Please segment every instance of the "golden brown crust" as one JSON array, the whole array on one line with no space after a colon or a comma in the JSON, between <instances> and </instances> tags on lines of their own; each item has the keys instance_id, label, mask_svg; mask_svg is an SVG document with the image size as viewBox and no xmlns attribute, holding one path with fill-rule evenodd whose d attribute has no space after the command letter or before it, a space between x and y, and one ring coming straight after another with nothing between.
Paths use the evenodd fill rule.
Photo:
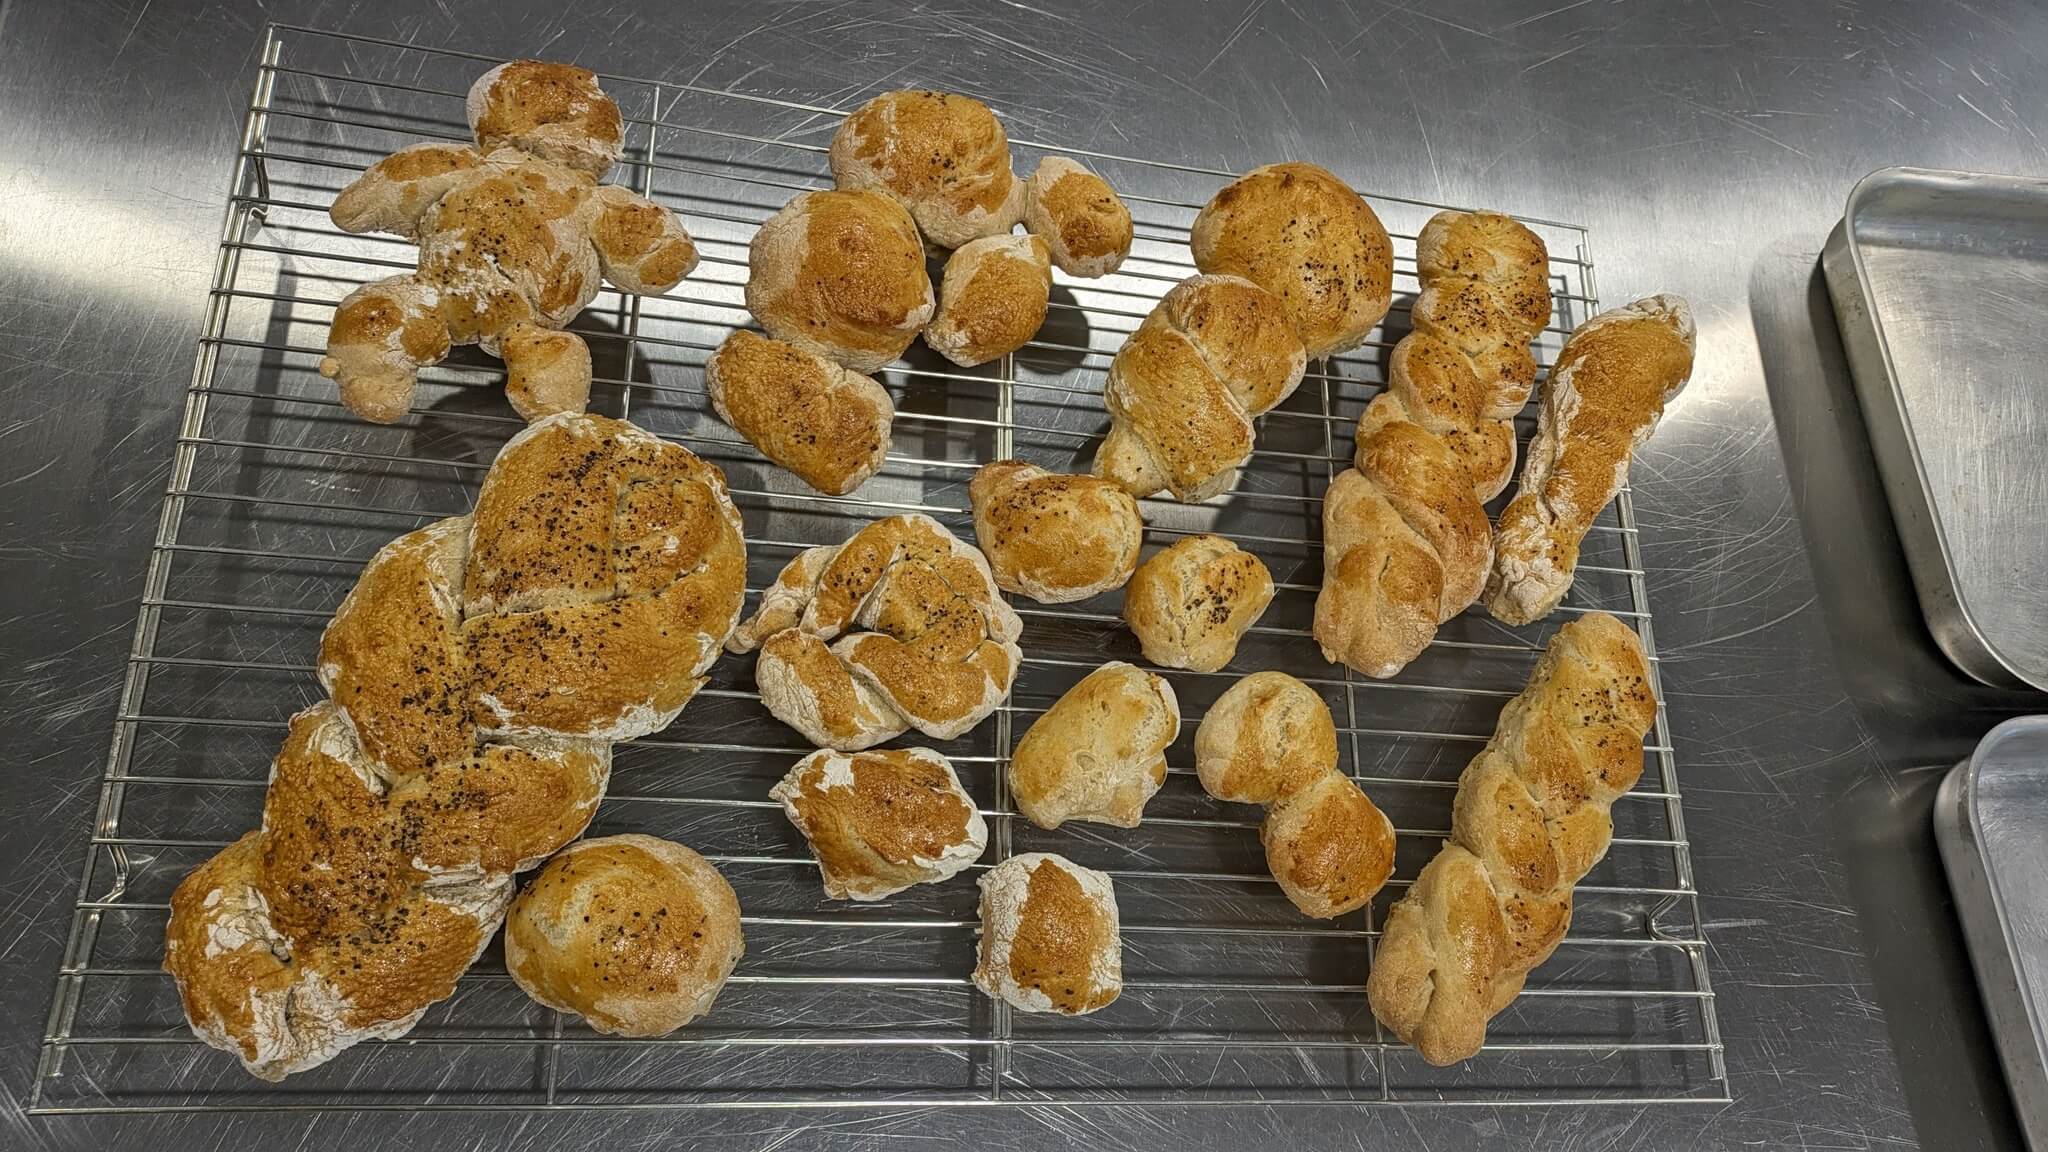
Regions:
<instances>
[{"instance_id":1,"label":"golden brown crust","mask_svg":"<svg viewBox=\"0 0 2048 1152\"><path fill-rule=\"evenodd\" d=\"M1346 469L1327 488L1323 503L1324 576L1315 607L1311 632L1326 660L1342 663L1369 676L1390 677L1427 648L1443 615L1445 568L1429 544L1392 506L1381 488L1358 471Z\"/></svg>"},{"instance_id":2,"label":"golden brown crust","mask_svg":"<svg viewBox=\"0 0 2048 1152\"><path fill-rule=\"evenodd\" d=\"M1010 789L1018 810L1039 827L1053 829L1069 819L1129 828L1139 826L1145 805L1164 783L1167 767L1164 752L1178 736L1181 715L1173 689L1165 679L1121 661L1100 666L1073 686L1036 720L1017 745L1007 767Z\"/></svg>"},{"instance_id":3,"label":"golden brown crust","mask_svg":"<svg viewBox=\"0 0 2048 1152\"><path fill-rule=\"evenodd\" d=\"M1013 177L1007 138L999 119L980 101L960 95L926 90L905 90L882 93L848 115L835 133L828 154L835 183L843 189L870 189L885 192L905 204L926 236L942 248L956 248L976 238L1007 233L1022 215L1023 188Z\"/></svg>"},{"instance_id":4,"label":"golden brown crust","mask_svg":"<svg viewBox=\"0 0 2048 1152\"><path fill-rule=\"evenodd\" d=\"M894 410L889 394L875 381L786 342L766 338L746 330L735 330L704 364L705 380L715 411L767 457L819 491L838 496L853 491L880 468L889 449Z\"/></svg>"},{"instance_id":5,"label":"golden brown crust","mask_svg":"<svg viewBox=\"0 0 2048 1152\"><path fill-rule=\"evenodd\" d=\"M1204 672L1219 671L1234 657L1240 638L1258 619L1274 597L1272 575L1258 558L1223 537L1204 534L1186 537L1159 552L1136 569L1126 588L1122 615L1140 641L1145 658L1155 664Z\"/></svg>"},{"instance_id":6,"label":"golden brown crust","mask_svg":"<svg viewBox=\"0 0 2048 1152\"><path fill-rule=\"evenodd\" d=\"M1046 318L1051 287L1050 262L1046 243L1036 236L1003 234L972 240L954 251L945 266L936 313L923 335L928 345L963 368L982 364L1018 350L1034 337Z\"/></svg>"},{"instance_id":7,"label":"golden brown crust","mask_svg":"<svg viewBox=\"0 0 2048 1152\"><path fill-rule=\"evenodd\" d=\"M827 896L835 899L878 900L916 884L936 882L958 873L981 855L986 843L986 824L947 760L929 749L911 747L846 755L824 750L802 759L770 793L808 842L818 862Z\"/></svg>"},{"instance_id":8,"label":"golden brown crust","mask_svg":"<svg viewBox=\"0 0 2048 1152\"><path fill-rule=\"evenodd\" d=\"M1084 599L1126 583L1135 569L1145 528L1135 499L1115 483L1092 476L1056 474L1018 460L1003 460L982 466L969 484L976 538L1003 590L1024 594L1042 603L1061 603Z\"/></svg>"},{"instance_id":9,"label":"golden brown crust","mask_svg":"<svg viewBox=\"0 0 2048 1152\"><path fill-rule=\"evenodd\" d=\"M1215 798L1230 802L1269 805L1306 787L1319 777L1335 771L1339 761L1336 729L1327 705L1311 687L1286 673L1270 670L1251 674L1236 682L1209 708L1197 730L1195 748L1197 772L1204 790Z\"/></svg>"},{"instance_id":10,"label":"golden brown crust","mask_svg":"<svg viewBox=\"0 0 2048 1152\"><path fill-rule=\"evenodd\" d=\"M1121 991L1121 950L1118 912L1111 878L1055 855L1031 852L1002 862L981 877L981 939L974 981L984 992L1025 1011L1076 1015L1097 1011L1115 1000Z\"/></svg>"},{"instance_id":11,"label":"golden brown crust","mask_svg":"<svg viewBox=\"0 0 2048 1152\"><path fill-rule=\"evenodd\" d=\"M1351 779L1333 770L1285 796L1269 809L1260 831L1269 869L1292 902L1305 914L1317 918L1333 918L1364 906L1391 876L1396 838L1390 821Z\"/></svg>"},{"instance_id":12,"label":"golden brown crust","mask_svg":"<svg viewBox=\"0 0 2048 1152\"><path fill-rule=\"evenodd\" d=\"M511 147L538 155L598 177L617 159L623 144L623 122L617 105L600 89L594 72L572 65L530 59L507 62L480 76L468 93L467 110L470 129L486 152L499 147Z\"/></svg>"},{"instance_id":13,"label":"golden brown crust","mask_svg":"<svg viewBox=\"0 0 2048 1152\"><path fill-rule=\"evenodd\" d=\"M909 721L893 708L884 697L855 678L849 665L822 640L793 626L772 634L761 644L755 679L767 709L819 747L844 751L860 750L900 735L909 728Z\"/></svg>"},{"instance_id":14,"label":"golden brown crust","mask_svg":"<svg viewBox=\"0 0 2048 1152\"><path fill-rule=\"evenodd\" d=\"M933 315L935 303L915 222L897 202L878 192L831 190L801 193L761 226L750 243L746 306L770 335L832 360L856 372L874 372L900 356Z\"/></svg>"},{"instance_id":15,"label":"golden brown crust","mask_svg":"<svg viewBox=\"0 0 2048 1152\"><path fill-rule=\"evenodd\" d=\"M1026 228L1046 241L1052 262L1068 274L1081 277L1101 277L1115 272L1130 252L1135 232L1129 210L1106 181L1068 157L1045 156L1026 183L1023 220Z\"/></svg>"}]
</instances>

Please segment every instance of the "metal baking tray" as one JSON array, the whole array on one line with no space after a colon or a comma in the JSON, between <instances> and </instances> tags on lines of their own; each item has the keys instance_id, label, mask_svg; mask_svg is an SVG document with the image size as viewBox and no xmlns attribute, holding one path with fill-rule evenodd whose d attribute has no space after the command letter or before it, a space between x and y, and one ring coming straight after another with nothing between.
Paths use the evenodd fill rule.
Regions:
<instances>
[{"instance_id":1,"label":"metal baking tray","mask_svg":"<svg viewBox=\"0 0 2048 1152\"><path fill-rule=\"evenodd\" d=\"M2048 339L2048 179L1894 167L1872 173L1851 190L1843 217L1824 248L1823 265L1879 467L1928 624L1941 648L1965 672L1993 686L2048 688L2048 534L2041 533L2037 513L2048 501L2048 412L2037 396Z\"/></svg>"},{"instance_id":2,"label":"metal baking tray","mask_svg":"<svg viewBox=\"0 0 2048 1152\"><path fill-rule=\"evenodd\" d=\"M2048 824L2048 716L2031 716L2003 722L1982 740L1970 758L1952 770L1939 789L1934 816L1937 839L1965 931L1966 939L2020 1121L2034 1150L2048 1149L2048 970L2048 839L2041 832Z\"/></svg>"}]
</instances>

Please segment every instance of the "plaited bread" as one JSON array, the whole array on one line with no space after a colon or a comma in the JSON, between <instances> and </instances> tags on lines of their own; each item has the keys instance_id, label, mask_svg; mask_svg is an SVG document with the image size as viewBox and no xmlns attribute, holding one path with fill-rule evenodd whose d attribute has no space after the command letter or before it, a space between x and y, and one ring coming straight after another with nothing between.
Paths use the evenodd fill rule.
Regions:
<instances>
[{"instance_id":1,"label":"plaited bread","mask_svg":"<svg viewBox=\"0 0 2048 1152\"><path fill-rule=\"evenodd\" d=\"M1027 229L1047 242L1052 263L1070 275L1089 278L1113 274L1129 254L1134 235L1131 213L1107 182L1071 158L1046 155L1026 182L1023 221Z\"/></svg>"},{"instance_id":2,"label":"plaited bread","mask_svg":"<svg viewBox=\"0 0 2048 1152\"><path fill-rule=\"evenodd\" d=\"M1008 233L1022 215L1024 188L1013 176L1007 137L999 119L980 101L962 95L924 90L884 92L847 116L835 133L829 149L830 169L839 188L882 191L904 203L927 239L941 248L957 248L977 238Z\"/></svg>"},{"instance_id":3,"label":"plaited bread","mask_svg":"<svg viewBox=\"0 0 2048 1152\"><path fill-rule=\"evenodd\" d=\"M1046 317L1051 286L1049 255L1046 242L1036 236L1003 234L970 241L954 251L945 264L936 314L924 333L926 344L957 365L969 368L1015 352L1035 336Z\"/></svg>"},{"instance_id":4,"label":"plaited bread","mask_svg":"<svg viewBox=\"0 0 2048 1152\"><path fill-rule=\"evenodd\" d=\"M1472 1056L1483 1046L1487 1021L1515 998L1528 972L1550 957L1569 927L1573 886L1603 857L1611 838L1610 804L1636 783L1642 770L1642 739L1653 723L1657 705L1640 641L1628 627L1605 613L1590 613L1567 623L1555 634L1523 692L1504 706L1495 734L1460 777L1449 841L1389 912L1367 989L1376 1016L1432 1064L1444 1065Z\"/></svg>"},{"instance_id":5,"label":"plaited bread","mask_svg":"<svg viewBox=\"0 0 2048 1152\"><path fill-rule=\"evenodd\" d=\"M580 1016L597 1032L635 1037L662 1036L707 1013L744 950L738 899L730 885L705 858L678 843L643 835L618 835L573 843L548 862L521 891L506 920L505 963L515 982L541 1005Z\"/></svg>"},{"instance_id":6,"label":"plaited bread","mask_svg":"<svg viewBox=\"0 0 2048 1152\"><path fill-rule=\"evenodd\" d=\"M1391 305L1392 246L1384 227L1364 200L1329 171L1306 163L1281 163L1257 168L1218 191L1195 219L1189 240L1196 266L1203 272L1242 276L1277 296L1311 359L1323 359L1359 346Z\"/></svg>"},{"instance_id":7,"label":"plaited bread","mask_svg":"<svg viewBox=\"0 0 2048 1152\"><path fill-rule=\"evenodd\" d=\"M1528 624L1550 613L1571 587L1581 542L1599 514L1625 484L1633 453L1650 436L1668 403L1686 386L1692 369L1695 339L1693 321L1687 302L1674 295L1656 295L1593 317L1571 333L1550 374L1517 495L1501 514L1493 570L1485 590L1487 608L1497 619L1512 625Z\"/></svg>"},{"instance_id":8,"label":"plaited bread","mask_svg":"<svg viewBox=\"0 0 2048 1152\"><path fill-rule=\"evenodd\" d=\"M981 934L973 982L986 994L1025 1012L1079 1015L1097 1011L1114 1001L1121 992L1122 975L1119 915L1111 877L1053 854L1029 852L1003 861L979 878Z\"/></svg>"},{"instance_id":9,"label":"plaited bread","mask_svg":"<svg viewBox=\"0 0 2048 1152\"><path fill-rule=\"evenodd\" d=\"M935 302L916 225L899 203L878 192L828 190L800 193L758 229L749 246L749 274L745 289L745 304L769 335L863 373L875 372L900 356L932 317Z\"/></svg>"},{"instance_id":10,"label":"plaited bread","mask_svg":"<svg viewBox=\"0 0 2048 1152\"><path fill-rule=\"evenodd\" d=\"M832 899L879 900L920 883L933 883L949 878L979 859L986 846L987 825L947 759L929 748L908 748L846 754L824 749L800 760L769 793L808 842L820 868L826 895Z\"/></svg>"},{"instance_id":11,"label":"plaited bread","mask_svg":"<svg viewBox=\"0 0 2048 1152\"><path fill-rule=\"evenodd\" d=\"M1116 484L1093 476L1055 474L1020 460L995 461L978 469L969 485L977 541L999 586L1042 603L1062 603L1081 600L1123 584L1135 570L1145 528L1135 499Z\"/></svg>"},{"instance_id":12,"label":"plaited bread","mask_svg":"<svg viewBox=\"0 0 2048 1152\"><path fill-rule=\"evenodd\" d=\"M890 448L894 406L889 394L874 380L794 345L736 329L706 361L703 375L714 410L768 458L819 491L838 496L854 491L881 467Z\"/></svg>"},{"instance_id":13,"label":"plaited bread","mask_svg":"<svg viewBox=\"0 0 2048 1152\"><path fill-rule=\"evenodd\" d=\"M1109 662L1080 680L1034 721L1010 757L1008 775L1011 794L1020 812L1041 828L1052 829L1071 819L1129 828L1140 824L1144 806L1163 784L1167 769L1164 752L1179 735L1180 713L1174 690L1165 679L1124 662Z\"/></svg>"},{"instance_id":14,"label":"plaited bread","mask_svg":"<svg viewBox=\"0 0 2048 1152\"><path fill-rule=\"evenodd\" d=\"M1241 637L1257 620L1274 597L1272 576L1258 558L1223 537L1204 534L1186 537L1154 555L1137 569L1126 588L1122 615L1140 641L1145 658L1155 664L1204 672L1217 672L1232 660Z\"/></svg>"}]
</instances>

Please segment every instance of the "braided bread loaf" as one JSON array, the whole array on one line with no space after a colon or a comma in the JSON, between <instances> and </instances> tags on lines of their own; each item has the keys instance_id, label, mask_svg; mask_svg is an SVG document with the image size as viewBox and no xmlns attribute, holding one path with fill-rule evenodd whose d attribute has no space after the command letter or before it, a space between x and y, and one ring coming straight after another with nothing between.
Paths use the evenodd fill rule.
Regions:
<instances>
[{"instance_id":1,"label":"braided bread loaf","mask_svg":"<svg viewBox=\"0 0 2048 1152\"><path fill-rule=\"evenodd\" d=\"M486 477L474 512L403 535L374 556L322 636L318 676L331 698L294 717L273 767L261 825L188 875L172 896L163 967L175 977L194 1033L268 1080L313 1067L364 1038L403 1036L431 1003L445 997L495 932L513 892L513 878L582 833L604 791L612 742L664 728L690 699L737 620L744 592L744 539L721 473L688 452L616 419L566 414L538 422L508 442Z\"/></svg>"},{"instance_id":2,"label":"braided bread loaf","mask_svg":"<svg viewBox=\"0 0 2048 1152\"><path fill-rule=\"evenodd\" d=\"M1325 574L1313 630L1326 658L1378 678L1392 676L1426 648L1439 625L1479 599L1492 558L1492 536L1483 504L1503 489L1514 467L1515 437L1510 421L1526 401L1537 368L1527 346L1551 316L1546 253L1540 238L1509 217L1492 213L1441 212L1428 221L1417 242L1422 291L1413 308L1414 329L1397 344L1390 359L1388 387L1363 412L1357 429L1355 468L1334 482L1325 500Z\"/></svg>"},{"instance_id":3,"label":"braided bread loaf","mask_svg":"<svg viewBox=\"0 0 2048 1152\"><path fill-rule=\"evenodd\" d=\"M1518 996L1527 973L1550 957L1570 925L1573 886L1603 857L1611 839L1610 804L1634 785L1642 770L1642 738L1653 722L1656 704L1641 643L1629 628L1607 614L1590 613L1567 624L1554 636L1524 691L1504 707L1494 736L1460 776L1450 839L1388 914L1367 989L1375 1016L1431 1063L1440 1066L1470 1057L1483 1046L1488 1021Z\"/></svg>"}]
</instances>

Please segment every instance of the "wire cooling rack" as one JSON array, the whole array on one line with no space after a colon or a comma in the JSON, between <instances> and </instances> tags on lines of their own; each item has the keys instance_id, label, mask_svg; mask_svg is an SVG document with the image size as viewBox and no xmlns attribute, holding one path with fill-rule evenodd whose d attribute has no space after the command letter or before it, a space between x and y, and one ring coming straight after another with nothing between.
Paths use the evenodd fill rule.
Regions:
<instances>
[{"instance_id":1,"label":"wire cooling rack","mask_svg":"<svg viewBox=\"0 0 2048 1152\"><path fill-rule=\"evenodd\" d=\"M1235 493L1199 507L1146 500L1147 545L1214 530L1260 554L1276 576L1277 598L1223 674L1170 673L1187 719L1166 786L1131 832L1076 824L1048 834L1014 816L1002 783L1002 762L1035 716L1096 664L1138 656L1112 593L1064 607L1023 604L1025 661L1008 705L969 735L942 746L993 823L990 864L1018 851L1056 850L1114 876L1124 920L1126 991L1110 1008L1079 1020L1016 1014L973 990L974 873L866 906L825 901L806 847L765 793L806 748L759 705L749 657L723 657L709 686L667 732L622 746L592 834L635 830L679 839L713 859L740 893L748 952L709 1018L661 1040L612 1039L532 1003L509 982L495 948L404 1040L367 1043L280 1085L264 1085L191 1037L159 960L169 892L189 869L257 822L268 765L288 716L321 696L311 669L320 629L373 551L401 531L466 510L497 447L522 426L503 401L501 366L478 356L429 370L414 412L390 427L355 420L315 371L334 304L357 284L413 266L409 244L336 231L325 212L337 190L378 157L421 139L467 139L461 96L492 59L281 25L268 31L235 167L212 287L30 1110L40 1112L362 1108L435 1109L1202 1103L1469 1105L1726 1102L1728 1090L1667 723L1660 708L1641 785L1616 803L1613 849L1581 886L1572 932L1470 1062L1434 1070L1377 1027L1362 994L1381 915L1445 835L1455 780L1559 621L1597 606L1629 620L1657 659L1629 493L1624 492L1588 537L1571 602L1543 626L1515 631L1468 611L1395 681L1366 681L1322 662L1306 631L1320 576L1320 493L1351 455L1351 430L1406 322L1415 232L1436 204L1369 196L1397 239L1396 310L1362 350L1314 368L1289 402L1260 420L1259 445ZM1099 391L1111 353L1166 289L1188 274L1187 225L1228 172L1075 150L1122 191L1138 221L1134 256L1114 278L1057 282L1048 326L1024 351L980 370L958 371L921 348L880 377L898 401L894 454L855 498L821 497L765 462L708 412L700 365L729 329L741 324L747 237L795 191L828 184L823 152L840 113L796 101L606 76L629 121L628 158L611 177L681 212L703 249L703 266L674 293L650 300L604 293L578 323L597 363L593 408L630 418L724 467L744 515L755 592L803 545L841 540L871 517L923 510L971 539L965 484L979 463L1016 455L1062 471L1083 468L1106 426ZM1400 829L1396 879L1372 907L1330 923L1303 919L1263 868L1254 809L1210 801L1193 778L1190 739L1203 710L1238 676L1265 667L1291 671L1322 691L1341 727L1344 763ZM1595 307L1593 260L1584 228L1537 220L1552 255L1557 314L1538 348L1543 362ZM1018 168L1028 172L1048 146L1015 139Z\"/></svg>"}]
</instances>

